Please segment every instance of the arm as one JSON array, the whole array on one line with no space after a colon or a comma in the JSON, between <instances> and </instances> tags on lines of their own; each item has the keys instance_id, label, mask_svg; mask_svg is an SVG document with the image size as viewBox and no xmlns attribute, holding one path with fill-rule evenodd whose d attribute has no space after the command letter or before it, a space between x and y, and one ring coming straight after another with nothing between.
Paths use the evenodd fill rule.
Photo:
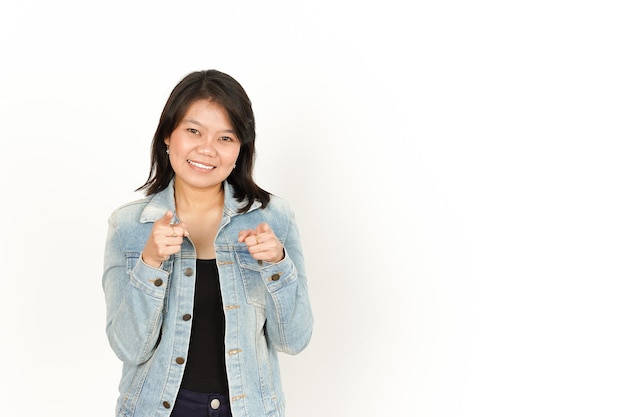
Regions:
<instances>
[{"instance_id":1,"label":"arm","mask_svg":"<svg viewBox=\"0 0 626 417\"><path fill-rule=\"evenodd\" d=\"M140 364L149 359L157 346L161 328L163 307L167 285L168 275L166 271L149 266L141 260L141 253L125 251L120 235L120 231L114 213L109 220L109 226L105 250L104 269L102 281L106 303L106 333L110 344L117 357L126 363Z\"/></svg>"},{"instance_id":2,"label":"arm","mask_svg":"<svg viewBox=\"0 0 626 417\"><path fill-rule=\"evenodd\" d=\"M289 226L284 245L284 259L278 263L271 265L260 273L268 291L268 302L266 306L266 336L269 342L279 351L291 354L297 354L307 346L311 337L313 326L313 316L308 293L307 279L298 228L297 228L292 212L288 218Z\"/></svg>"}]
</instances>

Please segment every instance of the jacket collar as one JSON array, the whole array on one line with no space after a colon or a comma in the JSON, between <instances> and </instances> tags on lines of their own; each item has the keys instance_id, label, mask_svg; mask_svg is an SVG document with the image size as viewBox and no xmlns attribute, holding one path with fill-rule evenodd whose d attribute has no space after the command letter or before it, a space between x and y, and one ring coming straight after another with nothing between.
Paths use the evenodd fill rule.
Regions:
<instances>
[{"instance_id":1,"label":"jacket collar","mask_svg":"<svg viewBox=\"0 0 626 417\"><path fill-rule=\"evenodd\" d=\"M141 223L155 222L163 216L168 209L175 213L174 221L178 222L181 220L176 217L174 190L174 179L172 179L167 188L153 196L144 209L140 218ZM234 196L234 190L231 184L226 181L223 182L224 194L224 215L229 217L237 215L239 208L243 206L245 202L239 203ZM259 208L262 204L255 200L248 212Z\"/></svg>"}]
</instances>

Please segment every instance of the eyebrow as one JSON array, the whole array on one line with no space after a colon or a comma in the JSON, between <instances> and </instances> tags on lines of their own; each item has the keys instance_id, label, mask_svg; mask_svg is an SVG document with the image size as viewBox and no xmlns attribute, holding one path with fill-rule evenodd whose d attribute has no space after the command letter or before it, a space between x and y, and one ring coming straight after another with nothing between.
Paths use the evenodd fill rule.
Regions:
<instances>
[{"instance_id":1,"label":"eyebrow","mask_svg":"<svg viewBox=\"0 0 626 417\"><path fill-rule=\"evenodd\" d=\"M200 127L204 127L204 125L194 119L183 119L182 122L190 123L196 125ZM226 129L221 131L222 132L235 134L235 131L232 129Z\"/></svg>"}]
</instances>

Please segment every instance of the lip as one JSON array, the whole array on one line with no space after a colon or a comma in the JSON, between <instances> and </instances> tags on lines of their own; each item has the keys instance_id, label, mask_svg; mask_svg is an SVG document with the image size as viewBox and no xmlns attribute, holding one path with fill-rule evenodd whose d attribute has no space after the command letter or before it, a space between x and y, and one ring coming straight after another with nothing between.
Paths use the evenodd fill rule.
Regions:
<instances>
[{"instance_id":1,"label":"lip","mask_svg":"<svg viewBox=\"0 0 626 417\"><path fill-rule=\"evenodd\" d=\"M203 170L211 170L217 168L213 165L191 160L187 160L187 163L191 165L192 167L197 168Z\"/></svg>"}]
</instances>

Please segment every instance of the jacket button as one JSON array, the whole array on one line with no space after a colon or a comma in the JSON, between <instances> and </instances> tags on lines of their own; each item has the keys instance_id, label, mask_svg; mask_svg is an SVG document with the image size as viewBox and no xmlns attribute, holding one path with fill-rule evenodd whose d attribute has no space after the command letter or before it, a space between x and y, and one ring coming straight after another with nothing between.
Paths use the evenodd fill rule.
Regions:
<instances>
[{"instance_id":1,"label":"jacket button","mask_svg":"<svg viewBox=\"0 0 626 417\"><path fill-rule=\"evenodd\" d=\"M169 409L171 406L169 402L165 401L164 400L163 405L166 409Z\"/></svg>"},{"instance_id":2,"label":"jacket button","mask_svg":"<svg viewBox=\"0 0 626 417\"><path fill-rule=\"evenodd\" d=\"M258 260L258 265L263 265L263 261L262 260Z\"/></svg>"},{"instance_id":3,"label":"jacket button","mask_svg":"<svg viewBox=\"0 0 626 417\"><path fill-rule=\"evenodd\" d=\"M157 287L159 287L163 284L163 280L159 278L154 281L154 285Z\"/></svg>"},{"instance_id":4,"label":"jacket button","mask_svg":"<svg viewBox=\"0 0 626 417\"><path fill-rule=\"evenodd\" d=\"M184 273L185 276L192 276L193 274L193 269L189 267L190 268L185 268Z\"/></svg>"},{"instance_id":5,"label":"jacket button","mask_svg":"<svg viewBox=\"0 0 626 417\"><path fill-rule=\"evenodd\" d=\"M278 274L274 274L271 276L271 280L274 281L278 281L280 279L280 275Z\"/></svg>"},{"instance_id":6,"label":"jacket button","mask_svg":"<svg viewBox=\"0 0 626 417\"><path fill-rule=\"evenodd\" d=\"M180 357L176 358L176 363L180 365L184 364L185 360L183 359L185 358Z\"/></svg>"},{"instance_id":7,"label":"jacket button","mask_svg":"<svg viewBox=\"0 0 626 417\"><path fill-rule=\"evenodd\" d=\"M185 321L189 321L191 318L192 317L191 314L187 314L183 315L182 319Z\"/></svg>"}]
</instances>

